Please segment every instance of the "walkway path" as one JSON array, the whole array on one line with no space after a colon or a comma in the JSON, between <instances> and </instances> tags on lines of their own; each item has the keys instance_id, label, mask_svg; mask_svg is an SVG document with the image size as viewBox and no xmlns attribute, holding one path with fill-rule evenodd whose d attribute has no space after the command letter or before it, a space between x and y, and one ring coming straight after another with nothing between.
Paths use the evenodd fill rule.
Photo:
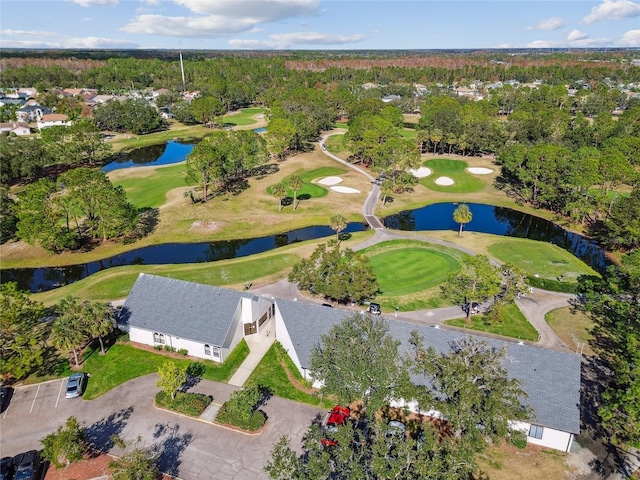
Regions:
<instances>
[{"instance_id":1,"label":"walkway path","mask_svg":"<svg viewBox=\"0 0 640 480\"><path fill-rule=\"evenodd\" d=\"M239 387L242 387L264 356L271 346L275 341L275 331L273 318L260 327L261 331L257 334L244 336L244 338L250 349L249 354L228 382L228 384Z\"/></svg>"}]
</instances>

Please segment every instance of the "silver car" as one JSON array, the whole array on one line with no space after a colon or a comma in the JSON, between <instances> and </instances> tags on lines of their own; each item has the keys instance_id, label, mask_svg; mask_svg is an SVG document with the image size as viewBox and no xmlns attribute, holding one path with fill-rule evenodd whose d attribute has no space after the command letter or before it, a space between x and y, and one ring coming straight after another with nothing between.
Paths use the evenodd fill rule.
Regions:
<instances>
[{"instance_id":1,"label":"silver car","mask_svg":"<svg viewBox=\"0 0 640 480\"><path fill-rule=\"evenodd\" d=\"M86 374L78 372L70 375L67 382L67 386L65 394L65 398L73 398L81 396L83 394L86 387Z\"/></svg>"}]
</instances>

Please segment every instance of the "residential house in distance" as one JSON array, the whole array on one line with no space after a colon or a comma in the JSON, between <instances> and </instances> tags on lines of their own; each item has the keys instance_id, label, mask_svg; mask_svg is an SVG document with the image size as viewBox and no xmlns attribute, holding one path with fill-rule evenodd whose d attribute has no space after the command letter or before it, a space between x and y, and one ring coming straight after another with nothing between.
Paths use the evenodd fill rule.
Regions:
<instances>
[{"instance_id":1,"label":"residential house in distance","mask_svg":"<svg viewBox=\"0 0 640 480\"><path fill-rule=\"evenodd\" d=\"M9 134L14 134L18 136L23 136L28 135L31 133L29 124L22 122L7 122L3 123L0 123L0 134L4 133Z\"/></svg>"},{"instance_id":2,"label":"residential house in distance","mask_svg":"<svg viewBox=\"0 0 640 480\"><path fill-rule=\"evenodd\" d=\"M70 126L71 124L67 115L63 114L59 114L51 113L42 116L40 120L37 121L37 125L40 130L56 126Z\"/></svg>"},{"instance_id":3,"label":"residential house in distance","mask_svg":"<svg viewBox=\"0 0 640 480\"><path fill-rule=\"evenodd\" d=\"M16 120L19 122L36 122L41 120L43 116L49 114L53 113L51 109L47 107L36 104L29 105L25 105L16 111Z\"/></svg>"},{"instance_id":4,"label":"residential house in distance","mask_svg":"<svg viewBox=\"0 0 640 480\"><path fill-rule=\"evenodd\" d=\"M184 348L190 355L222 362L243 337L253 335L269 335L273 332L305 379L312 379L309 367L312 349L333 326L353 315L352 311L294 301L257 296L253 294L144 274L139 276L123 306L118 321L120 327L128 332L132 341L151 346L170 346L177 349ZM504 364L510 378L519 378L528 397L525 401L534 409L535 419L530 423L521 422L513 425L526 433L529 443L567 452L580 428L580 392L581 360L579 355L554 351L518 343L482 338L493 348L506 349ZM416 330L424 339L425 347L433 347L440 352L447 352L455 341L472 335L401 321L392 317L387 319L390 334L401 342L400 351L408 351L411 332ZM421 413L418 405L398 399L394 404Z\"/></svg>"}]
</instances>

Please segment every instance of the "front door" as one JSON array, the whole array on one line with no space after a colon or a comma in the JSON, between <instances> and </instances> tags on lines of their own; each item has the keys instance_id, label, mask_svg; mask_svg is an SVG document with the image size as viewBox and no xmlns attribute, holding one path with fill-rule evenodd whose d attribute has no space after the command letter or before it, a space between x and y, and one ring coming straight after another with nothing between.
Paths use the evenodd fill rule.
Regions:
<instances>
[{"instance_id":1,"label":"front door","mask_svg":"<svg viewBox=\"0 0 640 480\"><path fill-rule=\"evenodd\" d=\"M251 335L257 333L257 329L256 322L245 324L244 325L244 335L246 336Z\"/></svg>"}]
</instances>

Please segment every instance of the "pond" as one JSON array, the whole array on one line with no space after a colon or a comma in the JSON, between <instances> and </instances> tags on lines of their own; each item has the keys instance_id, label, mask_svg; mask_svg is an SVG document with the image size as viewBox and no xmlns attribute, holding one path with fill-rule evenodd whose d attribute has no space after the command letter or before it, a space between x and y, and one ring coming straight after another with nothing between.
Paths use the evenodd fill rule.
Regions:
<instances>
[{"instance_id":1,"label":"pond","mask_svg":"<svg viewBox=\"0 0 640 480\"><path fill-rule=\"evenodd\" d=\"M256 133L262 133L267 131L266 127L261 127L259 128L254 129L252 130Z\"/></svg>"},{"instance_id":2,"label":"pond","mask_svg":"<svg viewBox=\"0 0 640 480\"><path fill-rule=\"evenodd\" d=\"M507 208L481 204L473 204L468 204L472 214L472 221L464 226L464 230L498 235L532 239L551 243L565 249L582 260L596 270L601 272L611 263L607 258L604 251L596 242L576 233L572 233L545 219ZM408 210L382 219L385 227L399 230L414 231L458 230L459 226L453 219L453 212L458 207L458 203L439 203L413 210Z\"/></svg>"},{"instance_id":3,"label":"pond","mask_svg":"<svg viewBox=\"0 0 640 480\"><path fill-rule=\"evenodd\" d=\"M1 270L1 282L16 281L21 289L33 292L50 290L79 280L99 271L118 266L131 265L176 264L210 262L219 260L237 258L264 252L293 243L335 235L334 231L328 226L313 226L286 232L286 233L259 238L187 244L173 243L140 248L112 257L88 263L61 267L51 267L12 269ZM342 233L351 233L366 230L367 226L362 223L349 223Z\"/></svg>"},{"instance_id":4,"label":"pond","mask_svg":"<svg viewBox=\"0 0 640 480\"><path fill-rule=\"evenodd\" d=\"M181 162L186 160L187 155L192 151L195 143L183 143L176 141L170 141L164 144L153 145L136 149L130 152L120 154L116 159L103 167L102 171L106 173L120 169L143 166L150 166L167 165Z\"/></svg>"}]
</instances>

